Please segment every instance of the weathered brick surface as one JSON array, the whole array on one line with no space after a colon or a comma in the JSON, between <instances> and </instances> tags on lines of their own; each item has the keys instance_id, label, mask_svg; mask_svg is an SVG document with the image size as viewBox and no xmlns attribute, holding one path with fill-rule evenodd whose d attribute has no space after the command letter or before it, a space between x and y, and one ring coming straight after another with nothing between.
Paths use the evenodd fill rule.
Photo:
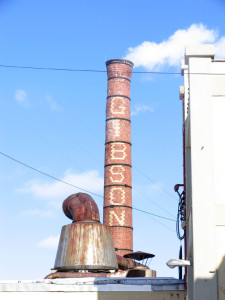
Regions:
<instances>
[{"instance_id":1,"label":"weathered brick surface","mask_svg":"<svg viewBox=\"0 0 225 300\"><path fill-rule=\"evenodd\" d=\"M105 186L112 185L126 185L131 186L131 167L124 165L110 165L105 167Z\"/></svg>"},{"instance_id":2,"label":"weathered brick surface","mask_svg":"<svg viewBox=\"0 0 225 300\"><path fill-rule=\"evenodd\" d=\"M109 97L107 101L106 112L107 119L108 118L123 118L131 120L130 119L130 100L126 98L119 96L115 96L117 97Z\"/></svg>"},{"instance_id":3,"label":"weathered brick surface","mask_svg":"<svg viewBox=\"0 0 225 300\"><path fill-rule=\"evenodd\" d=\"M104 188L104 204L105 206L114 205L121 205L132 206L132 190L130 187L120 186L109 186Z\"/></svg>"},{"instance_id":4,"label":"weathered brick surface","mask_svg":"<svg viewBox=\"0 0 225 300\"><path fill-rule=\"evenodd\" d=\"M126 97L130 97L130 91L131 90L127 89L127 85L131 83L127 80L122 78L113 78L109 80L108 81L108 87L107 92L108 96L117 95L121 95Z\"/></svg>"},{"instance_id":5,"label":"weathered brick surface","mask_svg":"<svg viewBox=\"0 0 225 300\"><path fill-rule=\"evenodd\" d=\"M128 121L119 119L109 119L106 123L106 142L113 141L121 141L130 142L131 140L131 127Z\"/></svg>"},{"instance_id":6,"label":"weathered brick surface","mask_svg":"<svg viewBox=\"0 0 225 300\"><path fill-rule=\"evenodd\" d=\"M132 227L132 209L127 207L125 211L124 207L117 206L112 208L110 207L106 207L105 210L104 221L108 223L108 225L113 226L123 226ZM119 232L127 228L126 227L122 228L118 228ZM124 247L122 248L126 248L128 247Z\"/></svg>"},{"instance_id":7,"label":"weathered brick surface","mask_svg":"<svg viewBox=\"0 0 225 300\"><path fill-rule=\"evenodd\" d=\"M106 62L108 79L106 117L106 134L105 157L105 178L104 201L104 223L111 226L111 229L115 248L118 249L117 254L124 255L133 251L132 214L132 187L131 170L131 141L130 106L130 80L132 73L132 63L125 60L112 60ZM131 249L129 250L121 250L123 249Z\"/></svg>"},{"instance_id":8,"label":"weathered brick surface","mask_svg":"<svg viewBox=\"0 0 225 300\"><path fill-rule=\"evenodd\" d=\"M120 142L117 142L115 143L106 144L105 147L105 165L110 164L131 164L131 145L126 143Z\"/></svg>"}]
</instances>

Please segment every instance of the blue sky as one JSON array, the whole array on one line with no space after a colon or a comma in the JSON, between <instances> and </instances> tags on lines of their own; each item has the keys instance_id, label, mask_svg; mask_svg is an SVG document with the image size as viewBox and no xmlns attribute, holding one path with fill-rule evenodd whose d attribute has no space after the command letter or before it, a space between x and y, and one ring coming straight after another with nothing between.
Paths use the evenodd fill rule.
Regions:
<instances>
[{"instance_id":1,"label":"blue sky","mask_svg":"<svg viewBox=\"0 0 225 300\"><path fill-rule=\"evenodd\" d=\"M127 58L134 62L134 71L149 71L180 72L180 64L183 56L185 44L212 43L216 45L216 58L225 58L225 20L224 16L225 4L224 0L191 0L187 2L176 1L125 1L52 1L9 0L0 2L0 65L28 66L58 68L105 70L105 61L114 58ZM6 68L0 67L0 126L1 130L0 151L26 164L60 179L98 194L103 195L105 118L107 83L106 73L53 71ZM176 218L178 199L172 187L177 183L182 183L182 104L179 98L179 86L184 83L181 75L137 74L133 73L131 85L133 189L133 206L151 213L174 219ZM63 225L70 223L61 210L61 204L66 197L79 190L55 181L0 155L0 189L1 193L0 212L0 233L1 237L0 266L0 279L33 279L42 278L49 273L54 264L57 247L57 240ZM175 230L175 222L154 217L133 210L134 236L134 249L149 252L156 255L150 266L157 271L158 276L177 276L177 270L171 270L165 265L169 259L178 257L179 245ZM102 221L102 211L103 201L101 197L93 196L99 207Z\"/></svg>"}]
</instances>

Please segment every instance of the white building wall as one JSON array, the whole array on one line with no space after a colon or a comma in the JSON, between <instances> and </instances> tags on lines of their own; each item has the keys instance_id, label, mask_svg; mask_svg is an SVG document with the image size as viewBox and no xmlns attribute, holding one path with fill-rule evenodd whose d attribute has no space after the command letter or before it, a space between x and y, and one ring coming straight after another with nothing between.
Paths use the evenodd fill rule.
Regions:
<instances>
[{"instance_id":1,"label":"white building wall","mask_svg":"<svg viewBox=\"0 0 225 300\"><path fill-rule=\"evenodd\" d=\"M192 260L193 266L188 268L188 299L221 300L225 298L222 288L225 278L224 258L225 252L225 197L223 193L225 182L225 75L212 75L215 74L225 74L225 61L214 61L214 48L210 45L203 45L199 46L190 46L186 47L185 64L183 67L184 83L184 105L188 112L184 114L185 134L186 176L187 222L187 259Z\"/></svg>"}]
</instances>

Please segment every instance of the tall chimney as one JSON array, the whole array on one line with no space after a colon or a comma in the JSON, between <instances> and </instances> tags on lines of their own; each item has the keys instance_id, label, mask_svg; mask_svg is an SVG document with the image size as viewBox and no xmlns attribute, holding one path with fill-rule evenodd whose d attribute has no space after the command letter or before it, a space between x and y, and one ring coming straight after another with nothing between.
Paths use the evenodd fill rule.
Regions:
<instances>
[{"instance_id":1,"label":"tall chimney","mask_svg":"<svg viewBox=\"0 0 225 300\"><path fill-rule=\"evenodd\" d=\"M106 118L106 131L105 154L105 166L104 189L104 224L112 226L111 227L115 250L118 255L124 255L133 252L133 239L132 216L132 194L131 171L131 132L130 109L130 79L131 79L133 63L127 60L115 59L106 62L108 80Z\"/></svg>"}]
</instances>

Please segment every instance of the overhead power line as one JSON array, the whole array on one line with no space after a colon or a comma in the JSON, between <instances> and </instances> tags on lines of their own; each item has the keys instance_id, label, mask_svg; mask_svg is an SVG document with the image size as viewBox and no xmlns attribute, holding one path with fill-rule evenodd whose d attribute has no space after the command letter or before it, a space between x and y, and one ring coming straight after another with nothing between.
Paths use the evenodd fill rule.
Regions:
<instances>
[{"instance_id":1,"label":"overhead power line","mask_svg":"<svg viewBox=\"0 0 225 300\"><path fill-rule=\"evenodd\" d=\"M72 187L76 188L80 190L91 194L104 199L104 197L103 196L93 192L77 186L60 179L45 172L39 170L31 166L16 159L2 152L0 152L1 155L8 158L9 159L32 170L50 178L57 181ZM171 221L176 222L176 220L162 216L148 212L144 210L139 209L134 207L132 207L133 209L147 214L156 217Z\"/></svg>"},{"instance_id":2,"label":"overhead power line","mask_svg":"<svg viewBox=\"0 0 225 300\"><path fill-rule=\"evenodd\" d=\"M133 164L133 167L145 177L158 187L160 189L172 198L175 198L173 199L177 200L177 198L171 194L166 190L159 185L153 180L143 172L135 166Z\"/></svg>"},{"instance_id":3,"label":"overhead power line","mask_svg":"<svg viewBox=\"0 0 225 300\"><path fill-rule=\"evenodd\" d=\"M150 197L146 196L146 193L144 193L139 190L138 189L138 194L140 194L140 195L148 200L156 206L161 210L165 212L174 218L175 218L173 214L163 207L151 199ZM134 189L132 185L132 189L137 190L135 187Z\"/></svg>"},{"instance_id":4,"label":"overhead power line","mask_svg":"<svg viewBox=\"0 0 225 300\"><path fill-rule=\"evenodd\" d=\"M40 67L28 66L22 66L4 65L0 65L0 67L9 68L27 69L40 70L60 71L81 72L97 72L106 73L106 71L105 70L101 70L81 69L59 68ZM55 177L45 173L27 165L22 163L24 166L29 167L35 171L47 176L53 179L63 183L79 189L90 193L99 197L103 198L103 196L97 194L86 190L76 186L67 182L65 182ZM163 191L167 193L170 197L176 198L170 194L165 190L162 188L154 181L140 170L134 166L138 171L156 185ZM142 73L171 74L179 74L181 73L167 72L147 72L149 71L137 72L133 71L133 73ZM142 211L133 207L134 210L138 210L146 213L153 216L162 217L145 211ZM167 211L161 207L153 201L150 199L152 202L163 210ZM175 220L163 217L161 218L166 219L174 221ZM20 161L14 160L18 163Z\"/></svg>"},{"instance_id":5,"label":"overhead power line","mask_svg":"<svg viewBox=\"0 0 225 300\"><path fill-rule=\"evenodd\" d=\"M58 71L78 72L93 72L104 73L108 72L106 70L88 69L81 69L63 68L45 67L26 66L10 65L4 65L0 64L0 67L6 68L23 69L40 70Z\"/></svg>"},{"instance_id":6,"label":"overhead power line","mask_svg":"<svg viewBox=\"0 0 225 300\"><path fill-rule=\"evenodd\" d=\"M134 207L131 207L134 209L140 212L144 213L157 217L159 217L159 215L148 212L144 210L139 209ZM160 218L172 221L174 221L174 219L169 218L161 216L160 217Z\"/></svg>"},{"instance_id":7,"label":"overhead power line","mask_svg":"<svg viewBox=\"0 0 225 300\"><path fill-rule=\"evenodd\" d=\"M54 71L58 71L77 72L85 72L100 73L104 73L108 72L106 70L90 69L80 69L66 68L46 67L25 66L13 65L8 65L0 64L0 67L4 68L23 69L39 70ZM181 72L171 72L153 71L134 71L131 73L140 74L150 74L169 75L181 75ZM187 74L196 75L225 75L225 73L208 73L200 72L192 73L193 72Z\"/></svg>"},{"instance_id":8,"label":"overhead power line","mask_svg":"<svg viewBox=\"0 0 225 300\"><path fill-rule=\"evenodd\" d=\"M46 176L62 183L72 187L76 188L85 192L87 192L93 195L100 197L102 197L102 196L95 193L82 188L69 183L65 181L61 180L58 178L56 178L56 177L39 170L20 161L8 155L1 152L0 153L0 154L20 164L34 171Z\"/></svg>"},{"instance_id":9,"label":"overhead power line","mask_svg":"<svg viewBox=\"0 0 225 300\"><path fill-rule=\"evenodd\" d=\"M64 68L46 67L25 66L11 65L4 65L0 64L0 67L6 68L21 69L41 70L54 71L59 71L78 72L87 72L104 73L108 72L106 70L88 69L80 69ZM154 74L174 74L179 75L182 73L178 72L167 72L149 71L134 71L131 73L143 74L147 73Z\"/></svg>"},{"instance_id":10,"label":"overhead power line","mask_svg":"<svg viewBox=\"0 0 225 300\"><path fill-rule=\"evenodd\" d=\"M164 189L151 178L133 164L133 167L141 173L139 174L141 174L154 184L161 190L167 194L171 197L173 197L176 201L177 199L173 196L168 192L168 191ZM67 157L47 141L36 132L33 130L31 131L39 137L39 138L47 144L59 154L66 159L74 164L76 164L75 162ZM137 192L150 201L159 208L171 216L174 217L170 212L155 202L145 194L139 191ZM76 117L77 118L78 118L80 122L81 123L90 131L96 136L98 137L97 133L90 128L77 114ZM66 106L65 105L65 103L60 103L61 106L64 106L67 112L71 114L73 116L70 109ZM93 155L92 155L76 141L75 141L78 145L79 147L84 149L89 155L93 157ZM30 131L31 129L27 124L25 124L27 129L28 127ZM25 123L23 119L21 119L20 122ZM54 126L57 127L57 125L55 122ZM136 190L136 188L134 187L132 188ZM94 159L99 162L96 158ZM58 129L59 131L59 126Z\"/></svg>"},{"instance_id":11,"label":"overhead power line","mask_svg":"<svg viewBox=\"0 0 225 300\"><path fill-rule=\"evenodd\" d=\"M163 223L161 222L157 219L153 217L152 219L156 222L158 223L170 231L174 233L174 230L173 230L167 226ZM142 211L138 209L135 209L143 213L146 212L144 213L150 214L148 212Z\"/></svg>"}]
</instances>

